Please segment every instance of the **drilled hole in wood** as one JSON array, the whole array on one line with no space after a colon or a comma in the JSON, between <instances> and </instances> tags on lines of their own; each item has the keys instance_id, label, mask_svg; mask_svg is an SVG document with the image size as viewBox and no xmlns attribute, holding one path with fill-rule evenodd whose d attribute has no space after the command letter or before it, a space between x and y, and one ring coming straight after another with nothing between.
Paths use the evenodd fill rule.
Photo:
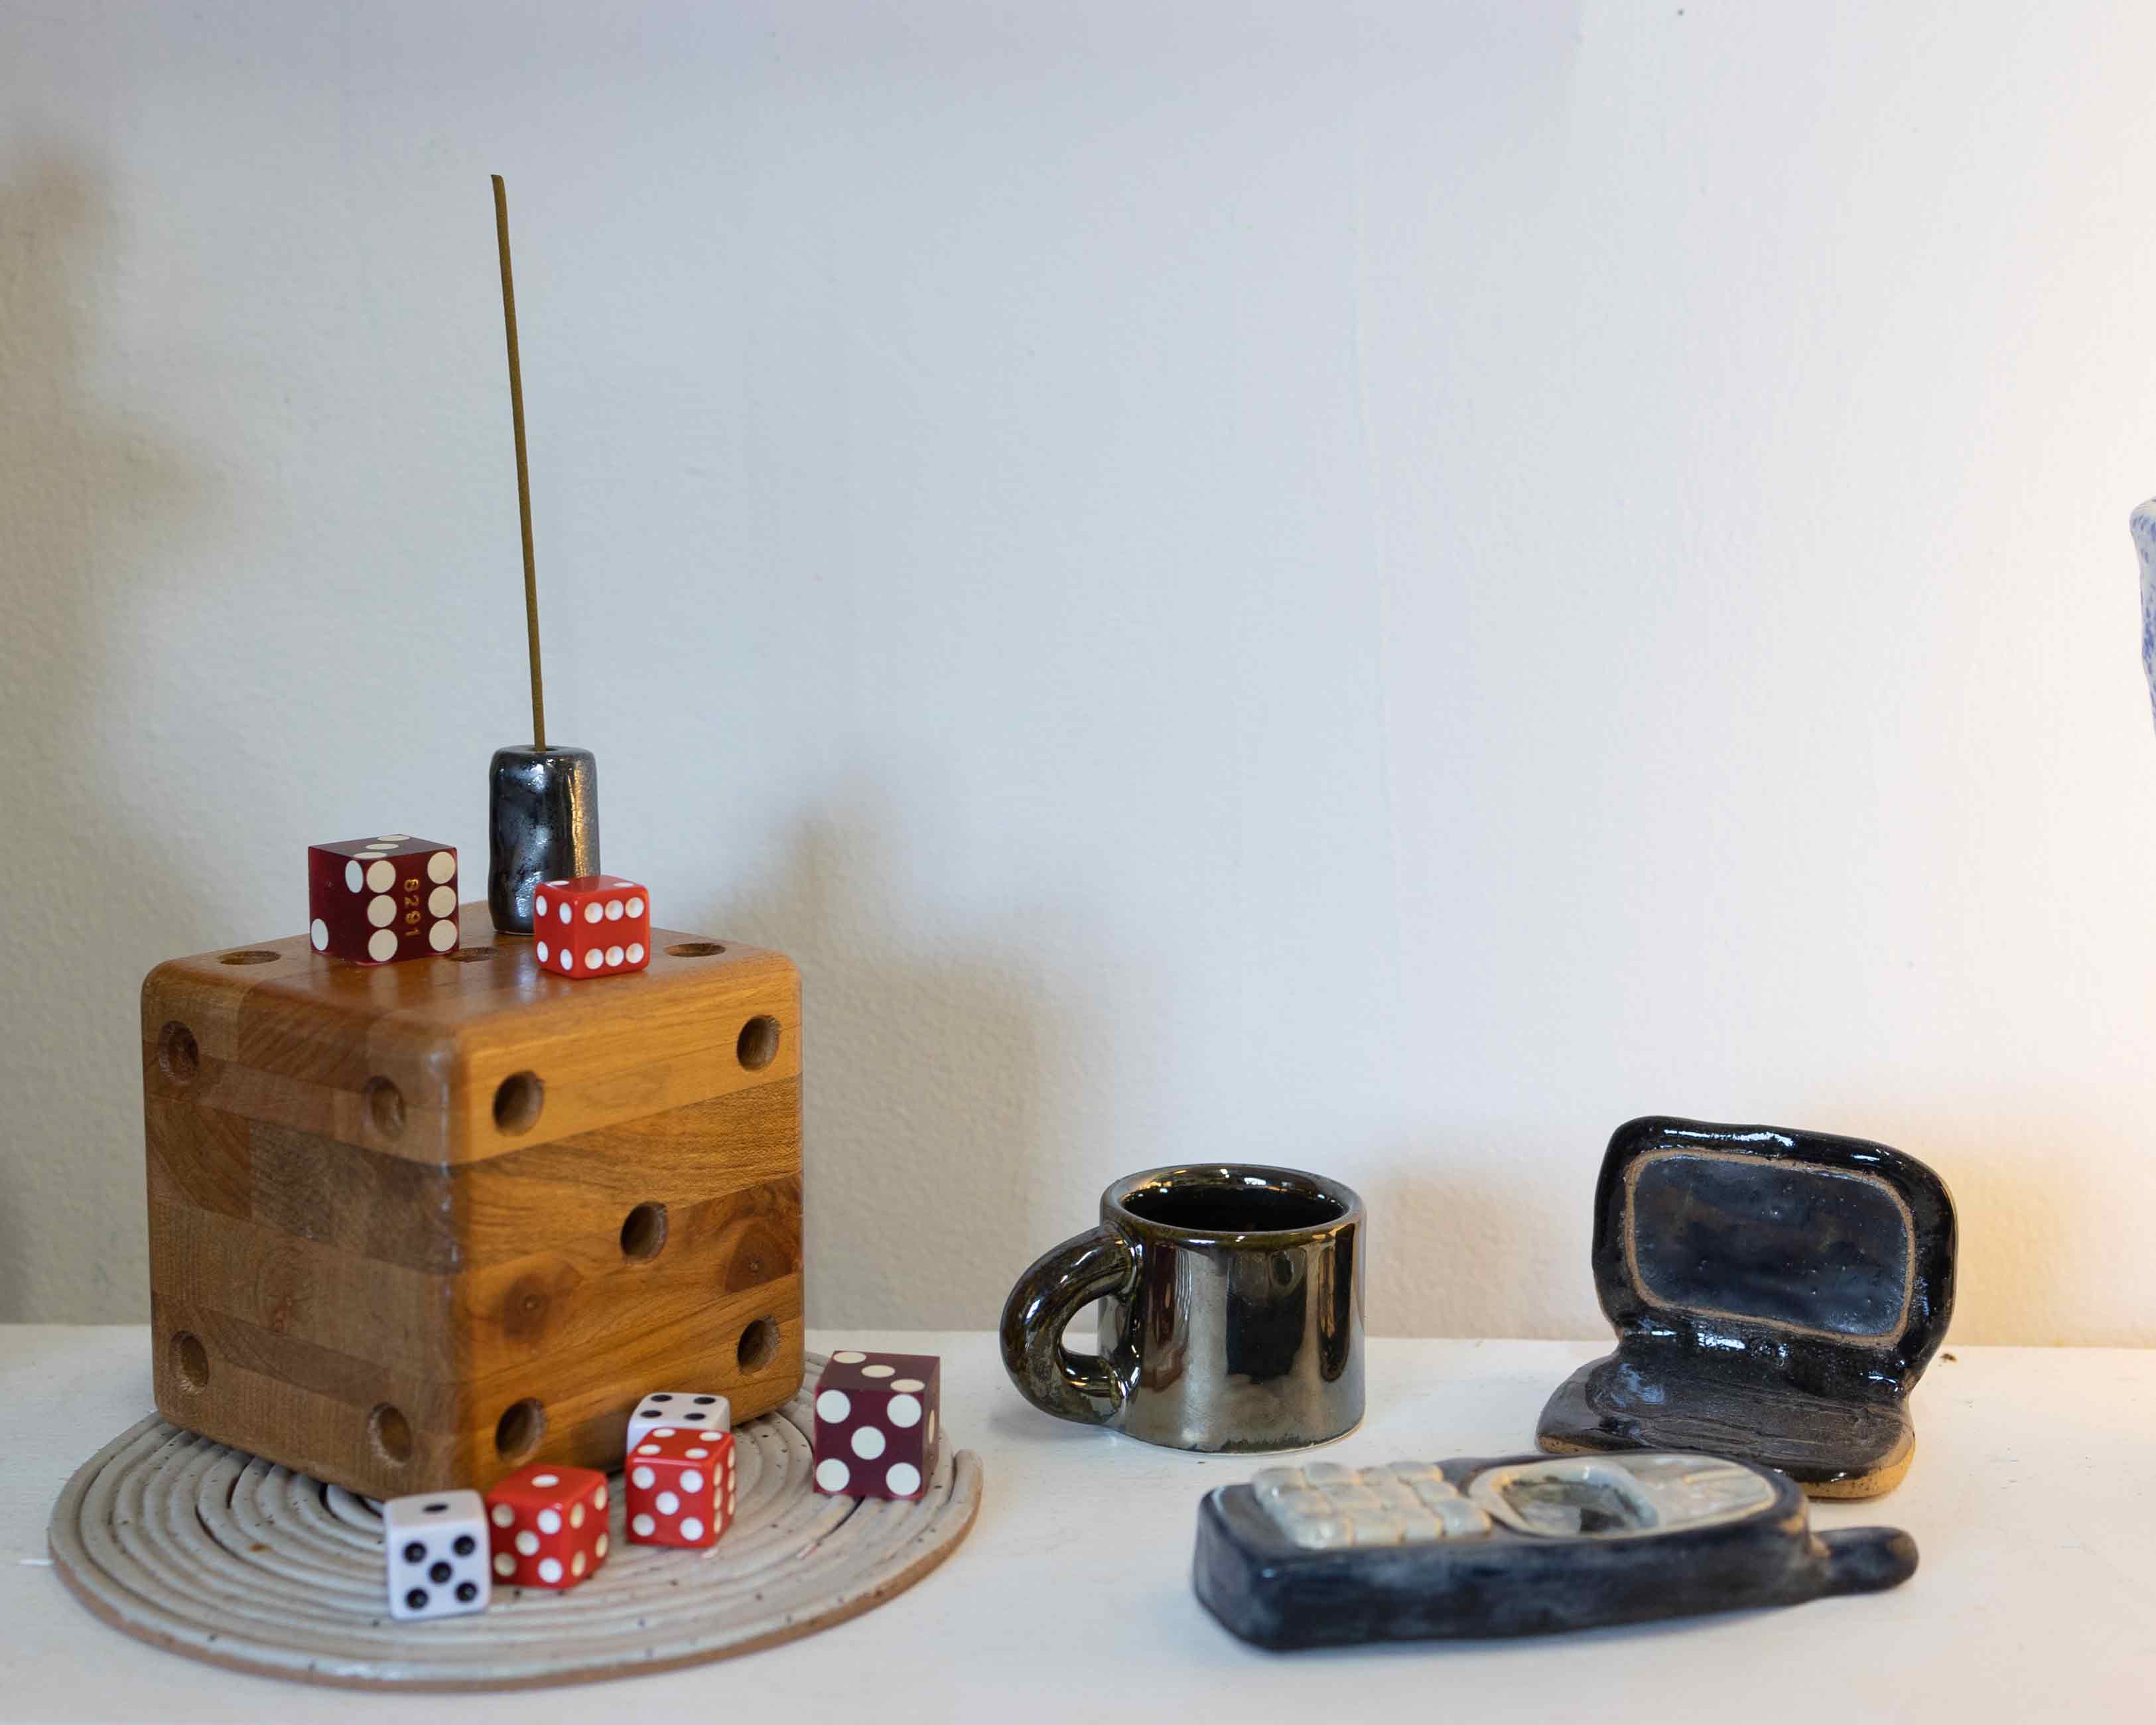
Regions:
<instances>
[{"instance_id":1,"label":"drilled hole in wood","mask_svg":"<svg viewBox=\"0 0 2156 1725\"><path fill-rule=\"evenodd\" d=\"M493 1114L497 1129L506 1134L515 1135L527 1132L537 1121L543 1107L544 1084L536 1074L528 1070L516 1073L505 1079L498 1087L494 1098Z\"/></svg>"},{"instance_id":2,"label":"drilled hole in wood","mask_svg":"<svg viewBox=\"0 0 2156 1725\"><path fill-rule=\"evenodd\" d=\"M209 1363L206 1348L192 1332L181 1332L174 1334L171 1345L171 1360L173 1371L182 1385L190 1392L198 1393L207 1389L209 1380Z\"/></svg>"},{"instance_id":3,"label":"drilled hole in wood","mask_svg":"<svg viewBox=\"0 0 2156 1725\"><path fill-rule=\"evenodd\" d=\"M283 955L274 951L252 949L231 952L220 956L219 963L227 965L254 965L275 962Z\"/></svg>"},{"instance_id":4,"label":"drilled hole in wood","mask_svg":"<svg viewBox=\"0 0 2156 1725\"><path fill-rule=\"evenodd\" d=\"M157 1060L161 1070L172 1082L182 1084L191 1081L198 1071L199 1056L197 1043L187 1026L178 1021L170 1021L163 1025L159 1034Z\"/></svg>"},{"instance_id":5,"label":"drilled hole in wood","mask_svg":"<svg viewBox=\"0 0 2156 1725\"><path fill-rule=\"evenodd\" d=\"M392 1141L400 1137L405 1123L405 1106L400 1091L392 1081L378 1075L369 1078L362 1090L362 1103L368 1121L377 1133Z\"/></svg>"},{"instance_id":6,"label":"drilled hole in wood","mask_svg":"<svg viewBox=\"0 0 2156 1725\"><path fill-rule=\"evenodd\" d=\"M409 1461L413 1451L413 1437L408 1422L403 1412L393 1404L385 1403L377 1405L369 1413L367 1428L369 1442L379 1459L393 1465L401 1465Z\"/></svg>"},{"instance_id":7,"label":"drilled hole in wood","mask_svg":"<svg viewBox=\"0 0 2156 1725\"><path fill-rule=\"evenodd\" d=\"M745 1328L739 1339L737 1351L737 1363L744 1371L755 1371L771 1362L778 1352L780 1338L778 1325L774 1319L765 1317L755 1321Z\"/></svg>"},{"instance_id":8,"label":"drilled hole in wood","mask_svg":"<svg viewBox=\"0 0 2156 1725\"><path fill-rule=\"evenodd\" d=\"M688 941L670 945L665 949L670 955L684 957L712 956L723 953L726 949L722 943L706 941Z\"/></svg>"},{"instance_id":9,"label":"drilled hole in wood","mask_svg":"<svg viewBox=\"0 0 2156 1725\"><path fill-rule=\"evenodd\" d=\"M521 1462L537 1449L545 1430L546 1416L543 1406L538 1399L527 1398L514 1404L503 1412L495 1427L495 1446L499 1458L512 1466Z\"/></svg>"},{"instance_id":10,"label":"drilled hole in wood","mask_svg":"<svg viewBox=\"0 0 2156 1725\"><path fill-rule=\"evenodd\" d=\"M624 1255L633 1260L647 1260L658 1255L665 1243L667 1230L667 1209L663 1204L643 1203L629 1210L620 1231L620 1245Z\"/></svg>"},{"instance_id":11,"label":"drilled hole in wood","mask_svg":"<svg viewBox=\"0 0 2156 1725\"><path fill-rule=\"evenodd\" d=\"M496 957L496 948L489 947L462 947L441 956L454 962L468 963L490 961Z\"/></svg>"},{"instance_id":12,"label":"drilled hole in wood","mask_svg":"<svg viewBox=\"0 0 2156 1725\"><path fill-rule=\"evenodd\" d=\"M782 1035L780 1023L770 1015L758 1015L749 1019L741 1031L736 1048L740 1065L749 1070L759 1070L768 1065L778 1053Z\"/></svg>"}]
</instances>

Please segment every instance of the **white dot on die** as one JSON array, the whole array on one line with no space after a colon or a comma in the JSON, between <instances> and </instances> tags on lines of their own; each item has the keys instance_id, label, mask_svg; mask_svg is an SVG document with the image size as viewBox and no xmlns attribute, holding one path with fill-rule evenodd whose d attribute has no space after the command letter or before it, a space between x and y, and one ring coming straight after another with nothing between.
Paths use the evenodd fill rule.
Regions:
<instances>
[{"instance_id":1,"label":"white dot on die","mask_svg":"<svg viewBox=\"0 0 2156 1725\"><path fill-rule=\"evenodd\" d=\"M867 1357L863 1353L856 1351L840 1351L831 1354L830 1358L833 1363L850 1364L860 1363Z\"/></svg>"},{"instance_id":2,"label":"white dot on die","mask_svg":"<svg viewBox=\"0 0 2156 1725\"><path fill-rule=\"evenodd\" d=\"M880 1378L893 1376L894 1368L887 1365L878 1363L864 1367L862 1373L864 1377Z\"/></svg>"},{"instance_id":3,"label":"white dot on die","mask_svg":"<svg viewBox=\"0 0 2156 1725\"><path fill-rule=\"evenodd\" d=\"M633 942L626 949L626 955L629 963L632 964L640 963L644 958L644 949L640 943Z\"/></svg>"},{"instance_id":4,"label":"white dot on die","mask_svg":"<svg viewBox=\"0 0 2156 1725\"><path fill-rule=\"evenodd\" d=\"M496 1574L506 1577L514 1574L516 1567L514 1557L506 1552L495 1554L493 1559L493 1566Z\"/></svg>"},{"instance_id":5,"label":"white dot on die","mask_svg":"<svg viewBox=\"0 0 2156 1725\"><path fill-rule=\"evenodd\" d=\"M457 902L455 890L447 885L435 887L429 897L429 911L434 916L444 917L450 916L455 910Z\"/></svg>"},{"instance_id":6,"label":"white dot on die","mask_svg":"<svg viewBox=\"0 0 2156 1725\"><path fill-rule=\"evenodd\" d=\"M632 1531L640 1537L647 1538L654 1531L655 1522L653 1517L646 1514L640 1514L632 1518L630 1525Z\"/></svg>"},{"instance_id":7,"label":"white dot on die","mask_svg":"<svg viewBox=\"0 0 2156 1725\"><path fill-rule=\"evenodd\" d=\"M631 1476L631 1483L639 1489L646 1489L652 1486L655 1479L654 1470L648 1466L639 1466L634 1471Z\"/></svg>"},{"instance_id":8,"label":"white dot on die","mask_svg":"<svg viewBox=\"0 0 2156 1725\"><path fill-rule=\"evenodd\" d=\"M670 1437L675 1435L675 1429L670 1426L664 1426L654 1429L651 1435L660 1438Z\"/></svg>"},{"instance_id":9,"label":"white dot on die","mask_svg":"<svg viewBox=\"0 0 2156 1725\"><path fill-rule=\"evenodd\" d=\"M850 1399L842 1391L833 1389L821 1392L815 1401L815 1415L820 1420L834 1422L842 1421L850 1416Z\"/></svg>"},{"instance_id":10,"label":"white dot on die","mask_svg":"<svg viewBox=\"0 0 2156 1725\"><path fill-rule=\"evenodd\" d=\"M443 884L449 880L456 873L456 860L453 853L445 850L434 852L429 858L426 866L429 878L436 884Z\"/></svg>"},{"instance_id":11,"label":"white dot on die","mask_svg":"<svg viewBox=\"0 0 2156 1725\"><path fill-rule=\"evenodd\" d=\"M864 1425L855 1430L851 1438L851 1446L855 1455L865 1460L872 1460L880 1455L887 1446L884 1433L875 1426Z\"/></svg>"},{"instance_id":12,"label":"white dot on die","mask_svg":"<svg viewBox=\"0 0 2156 1725\"><path fill-rule=\"evenodd\" d=\"M440 920L433 923L429 931L429 944L437 952L445 952L456 944L458 935L457 924L447 920Z\"/></svg>"},{"instance_id":13,"label":"white dot on die","mask_svg":"<svg viewBox=\"0 0 2156 1725\"><path fill-rule=\"evenodd\" d=\"M377 896L370 899L366 909L366 915L370 924L375 927L386 927L397 916L397 906L394 899L387 896Z\"/></svg>"},{"instance_id":14,"label":"white dot on die","mask_svg":"<svg viewBox=\"0 0 2156 1725\"><path fill-rule=\"evenodd\" d=\"M312 922L311 927L311 944L316 951L325 951L328 943L328 932L325 921L317 917Z\"/></svg>"},{"instance_id":15,"label":"white dot on die","mask_svg":"<svg viewBox=\"0 0 2156 1725\"><path fill-rule=\"evenodd\" d=\"M844 1490L850 1478L850 1471L844 1461L835 1458L829 1458L819 1463L815 1471L815 1480L818 1486L827 1491L839 1491Z\"/></svg>"},{"instance_id":16,"label":"white dot on die","mask_svg":"<svg viewBox=\"0 0 2156 1725\"><path fill-rule=\"evenodd\" d=\"M535 1476L531 1482L536 1487L547 1487L558 1484L558 1476L550 1472Z\"/></svg>"},{"instance_id":17,"label":"white dot on die","mask_svg":"<svg viewBox=\"0 0 2156 1725\"><path fill-rule=\"evenodd\" d=\"M700 1538L705 1528L701 1519L694 1517L683 1519L680 1525L680 1531L683 1538L693 1541Z\"/></svg>"},{"instance_id":18,"label":"white dot on die","mask_svg":"<svg viewBox=\"0 0 2156 1725\"><path fill-rule=\"evenodd\" d=\"M536 943L536 951L538 959L543 963L548 961L550 950L547 942L542 941Z\"/></svg>"},{"instance_id":19,"label":"white dot on die","mask_svg":"<svg viewBox=\"0 0 2156 1725\"><path fill-rule=\"evenodd\" d=\"M895 1379L890 1387L893 1390L909 1394L920 1392L925 1389L925 1381L916 1378L908 1378Z\"/></svg>"},{"instance_id":20,"label":"white dot on die","mask_svg":"<svg viewBox=\"0 0 2156 1725\"><path fill-rule=\"evenodd\" d=\"M495 1505L490 1511L491 1518L495 1525L504 1527L511 1527L515 1519L514 1511L508 1505Z\"/></svg>"},{"instance_id":21,"label":"white dot on die","mask_svg":"<svg viewBox=\"0 0 2156 1725\"><path fill-rule=\"evenodd\" d=\"M528 1529L517 1533L515 1543L516 1549L520 1553L528 1556L535 1554L538 1548L538 1540L536 1535Z\"/></svg>"},{"instance_id":22,"label":"white dot on die","mask_svg":"<svg viewBox=\"0 0 2156 1725\"><path fill-rule=\"evenodd\" d=\"M572 920L571 907L564 904L558 906L558 920L565 924Z\"/></svg>"},{"instance_id":23,"label":"white dot on die","mask_svg":"<svg viewBox=\"0 0 2156 1725\"><path fill-rule=\"evenodd\" d=\"M604 913L601 906L596 902L587 905L584 914L584 920L588 922L594 924L603 920Z\"/></svg>"},{"instance_id":24,"label":"white dot on die","mask_svg":"<svg viewBox=\"0 0 2156 1725\"><path fill-rule=\"evenodd\" d=\"M348 890L356 893L361 891L364 885L364 872L359 861L356 860L348 862L344 875Z\"/></svg>"},{"instance_id":25,"label":"white dot on die","mask_svg":"<svg viewBox=\"0 0 2156 1725\"><path fill-rule=\"evenodd\" d=\"M583 1575L587 1565L587 1558L583 1553L578 1552L572 1554L570 1568L572 1574L579 1577Z\"/></svg>"},{"instance_id":26,"label":"white dot on die","mask_svg":"<svg viewBox=\"0 0 2156 1725\"><path fill-rule=\"evenodd\" d=\"M543 894L536 896L535 902L535 908L536 915L542 916L547 914L547 902Z\"/></svg>"},{"instance_id":27,"label":"white dot on die","mask_svg":"<svg viewBox=\"0 0 2156 1725\"><path fill-rule=\"evenodd\" d=\"M626 914L632 918L644 916L645 907L644 901L639 897L632 897L627 901Z\"/></svg>"},{"instance_id":28,"label":"white dot on die","mask_svg":"<svg viewBox=\"0 0 2156 1725\"><path fill-rule=\"evenodd\" d=\"M568 1517L569 1523L572 1527L582 1527L586 1518L585 1507L582 1502L578 1502L570 1508Z\"/></svg>"},{"instance_id":29,"label":"white dot on die","mask_svg":"<svg viewBox=\"0 0 2156 1725\"><path fill-rule=\"evenodd\" d=\"M548 1508L541 1511L537 1517L537 1526L540 1532L550 1535L558 1532L562 1526L562 1515L555 1509Z\"/></svg>"},{"instance_id":30,"label":"white dot on die","mask_svg":"<svg viewBox=\"0 0 2156 1725\"><path fill-rule=\"evenodd\" d=\"M607 1506L608 1500L608 1493L607 1486L602 1483L593 1492L593 1503L595 1509L603 1509Z\"/></svg>"},{"instance_id":31,"label":"white dot on die","mask_svg":"<svg viewBox=\"0 0 2156 1725\"><path fill-rule=\"evenodd\" d=\"M694 1447L685 1450L685 1455L686 1459L703 1459L710 1454L709 1450L701 1447ZM692 1485L690 1489L696 1489Z\"/></svg>"},{"instance_id":32,"label":"white dot on die","mask_svg":"<svg viewBox=\"0 0 2156 1725\"><path fill-rule=\"evenodd\" d=\"M622 963L624 957L624 949L619 946L613 946L607 950L606 959L608 967L618 967Z\"/></svg>"},{"instance_id":33,"label":"white dot on die","mask_svg":"<svg viewBox=\"0 0 2156 1725\"><path fill-rule=\"evenodd\" d=\"M603 953L599 950L594 947L585 953L585 965L588 969L598 969L603 963Z\"/></svg>"},{"instance_id":34,"label":"white dot on die","mask_svg":"<svg viewBox=\"0 0 2156 1725\"><path fill-rule=\"evenodd\" d=\"M659 1493L654 1500L655 1507L660 1512L670 1515L675 1513L680 1507L680 1498L675 1492L669 1491Z\"/></svg>"},{"instance_id":35,"label":"white dot on die","mask_svg":"<svg viewBox=\"0 0 2156 1725\"><path fill-rule=\"evenodd\" d=\"M608 902L604 913L608 920L619 920L623 914L622 904L619 900Z\"/></svg>"},{"instance_id":36,"label":"white dot on die","mask_svg":"<svg viewBox=\"0 0 2156 1725\"><path fill-rule=\"evenodd\" d=\"M370 937L367 949L370 957L379 963L386 963L394 957L397 947L397 936L388 929L378 929Z\"/></svg>"},{"instance_id":37,"label":"white dot on die","mask_svg":"<svg viewBox=\"0 0 2156 1725\"><path fill-rule=\"evenodd\" d=\"M925 1437L927 1445L932 1452L935 1441L937 1425L937 1416L934 1411L930 1411Z\"/></svg>"},{"instance_id":38,"label":"white dot on die","mask_svg":"<svg viewBox=\"0 0 2156 1725\"><path fill-rule=\"evenodd\" d=\"M366 882L370 890L377 893L387 892L395 881L396 873L394 865L385 859L377 859L367 866L365 877Z\"/></svg>"},{"instance_id":39,"label":"white dot on die","mask_svg":"<svg viewBox=\"0 0 2156 1725\"><path fill-rule=\"evenodd\" d=\"M892 1397L886 1409L887 1417L892 1425L901 1429L910 1429L919 1421L922 1410L921 1403L911 1394L898 1394Z\"/></svg>"},{"instance_id":40,"label":"white dot on die","mask_svg":"<svg viewBox=\"0 0 2156 1725\"><path fill-rule=\"evenodd\" d=\"M606 1556L609 1544L609 1536L603 1532L598 1535L595 1543L594 1549L596 1558L602 1558Z\"/></svg>"},{"instance_id":41,"label":"white dot on die","mask_svg":"<svg viewBox=\"0 0 2156 1725\"><path fill-rule=\"evenodd\" d=\"M550 1557L543 1560L539 1566L539 1575L542 1580L551 1584L560 1580L562 1574L562 1567L559 1560Z\"/></svg>"},{"instance_id":42,"label":"white dot on die","mask_svg":"<svg viewBox=\"0 0 2156 1725\"><path fill-rule=\"evenodd\" d=\"M919 1470L909 1462L901 1461L893 1465L888 1471L886 1479L886 1486L894 1494L901 1497L909 1497L920 1488L921 1476Z\"/></svg>"},{"instance_id":43,"label":"white dot on die","mask_svg":"<svg viewBox=\"0 0 2156 1725\"><path fill-rule=\"evenodd\" d=\"M696 1493L702 1491L703 1482L701 1473L692 1470L685 1472L679 1481L684 1493Z\"/></svg>"}]
</instances>

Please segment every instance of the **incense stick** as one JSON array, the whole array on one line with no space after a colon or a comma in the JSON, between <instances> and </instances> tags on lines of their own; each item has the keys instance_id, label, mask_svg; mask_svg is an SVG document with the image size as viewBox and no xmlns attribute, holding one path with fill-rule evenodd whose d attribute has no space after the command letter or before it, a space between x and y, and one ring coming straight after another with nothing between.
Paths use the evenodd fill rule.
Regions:
<instances>
[{"instance_id":1,"label":"incense stick","mask_svg":"<svg viewBox=\"0 0 2156 1725\"><path fill-rule=\"evenodd\" d=\"M513 422L528 641L534 748L543 751L546 747L538 614L522 391L505 184L501 175L491 176L495 213Z\"/></svg>"}]
</instances>

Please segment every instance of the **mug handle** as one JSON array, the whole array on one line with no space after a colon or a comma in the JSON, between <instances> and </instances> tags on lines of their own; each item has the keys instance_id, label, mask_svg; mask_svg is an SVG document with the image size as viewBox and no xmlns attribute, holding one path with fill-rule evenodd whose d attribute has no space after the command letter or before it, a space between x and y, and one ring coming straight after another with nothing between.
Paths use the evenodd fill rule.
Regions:
<instances>
[{"instance_id":1,"label":"mug handle","mask_svg":"<svg viewBox=\"0 0 2156 1725\"><path fill-rule=\"evenodd\" d=\"M1034 1406L1055 1417L1087 1425L1107 1425L1121 1409L1125 1391L1104 1358L1072 1354L1061 1343L1064 1328L1081 1307L1107 1295L1127 1291L1136 1283L1136 1250L1124 1236L1103 1224L1065 1242L1044 1255L1022 1275L1006 1301L999 1326L1003 1362L1015 1387Z\"/></svg>"}]
</instances>

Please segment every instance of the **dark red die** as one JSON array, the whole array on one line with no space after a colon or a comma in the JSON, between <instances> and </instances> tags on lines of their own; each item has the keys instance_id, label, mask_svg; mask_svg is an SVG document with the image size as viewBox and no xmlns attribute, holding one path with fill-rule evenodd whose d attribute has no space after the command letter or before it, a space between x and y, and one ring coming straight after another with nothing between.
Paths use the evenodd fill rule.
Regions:
<instances>
[{"instance_id":1,"label":"dark red die","mask_svg":"<svg viewBox=\"0 0 2156 1725\"><path fill-rule=\"evenodd\" d=\"M542 883L535 892L533 932L536 954L542 966L553 973L583 979L644 969L649 960L650 917L647 890L639 883L618 876L598 875Z\"/></svg>"},{"instance_id":2,"label":"dark red die","mask_svg":"<svg viewBox=\"0 0 2156 1725\"><path fill-rule=\"evenodd\" d=\"M375 964L426 957L455 950L459 943L457 854L454 848L399 834L310 847L308 854L311 938L314 951L358 963Z\"/></svg>"},{"instance_id":3,"label":"dark red die","mask_svg":"<svg viewBox=\"0 0 2156 1725\"><path fill-rule=\"evenodd\" d=\"M935 1471L940 1399L940 1362L937 1357L844 1350L834 1353L818 1382L814 1406L814 1481L818 1491L855 1497L906 1500L921 1497Z\"/></svg>"},{"instance_id":4,"label":"dark red die","mask_svg":"<svg viewBox=\"0 0 2156 1725\"><path fill-rule=\"evenodd\" d=\"M534 1462L497 1481L485 1494L495 1574L501 1581L518 1585L565 1589L574 1586L597 1570L608 1554L608 1489L605 1476L591 1469Z\"/></svg>"},{"instance_id":5,"label":"dark red die","mask_svg":"<svg viewBox=\"0 0 2156 1725\"><path fill-rule=\"evenodd\" d=\"M690 1548L711 1546L732 1522L735 1500L735 1440L732 1433L660 1425L647 1432L625 1458L624 1470L627 1537L632 1543Z\"/></svg>"}]
</instances>

